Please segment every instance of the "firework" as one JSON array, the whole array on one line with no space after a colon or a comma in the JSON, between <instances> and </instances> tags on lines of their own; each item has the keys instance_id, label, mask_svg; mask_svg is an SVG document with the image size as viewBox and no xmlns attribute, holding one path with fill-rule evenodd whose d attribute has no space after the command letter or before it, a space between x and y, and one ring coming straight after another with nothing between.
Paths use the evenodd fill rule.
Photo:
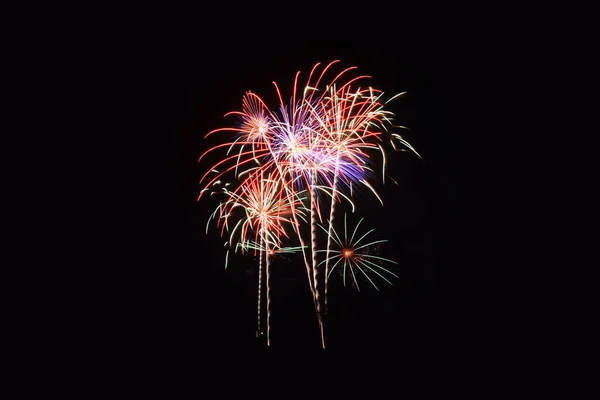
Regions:
<instances>
[{"instance_id":1,"label":"firework","mask_svg":"<svg viewBox=\"0 0 600 400\"><path fill-rule=\"evenodd\" d=\"M380 240L370 241L366 238L375 230L372 229L362 234L358 233L359 227L363 219L361 218L349 236L346 214L344 216L344 226L343 233L333 230L333 241L336 247L331 256L321 262L319 266L329 260L334 264L328 274L332 273L339 267L341 271L344 286L346 286L346 277L351 275L353 281L357 289L360 290L357 275L364 276L372 285L375 289L380 290L374 280L375 276L389 284L393 284L388 278L394 277L399 278L396 274L381 265L387 263L398 264L395 261L373 254L373 249L379 244L387 242L387 240ZM328 234L328 229L319 225L324 232ZM317 250L320 252L327 252L327 250Z\"/></svg>"},{"instance_id":2,"label":"firework","mask_svg":"<svg viewBox=\"0 0 600 400\"><path fill-rule=\"evenodd\" d=\"M267 344L270 337L270 259L274 254L301 251L320 329L323 349L325 341L321 292L324 291L325 311L327 302L327 285L329 276L339 265L345 283L348 270L358 288L355 272L361 273L377 288L370 276L376 275L387 282L391 272L380 265L384 262L394 262L372 254L371 247L385 241L366 242L366 236L373 230L354 240L360 221L349 239L345 233L343 240L333 228L336 204L345 199L355 210L353 186L366 186L383 205L383 201L370 182L376 175L376 162L370 153L381 153L382 180L385 184L386 157L383 145L388 142L398 152L397 143L418 154L398 133L391 133L393 114L385 109L387 103L399 95L383 103L383 92L362 84L368 75L348 76L356 67L345 68L331 79L325 80L325 76L339 60L335 60L319 70L319 62L312 68L303 87L300 81L300 71L296 74L288 104L284 102L280 87L273 82L279 101L276 109L270 109L256 93L248 92L243 96L241 110L225 114L238 118L234 126L212 130L205 137L221 132L229 135L222 143L210 148L200 156L199 162L212 153L223 151L225 156L209 167L200 179L201 189L198 200L207 192L224 197L207 221L216 220L221 236L228 235L226 261L230 250L259 254L258 334L261 330L260 321L263 255L266 263L267 301ZM328 227L322 226L321 206L324 196L330 199ZM318 226L327 233L327 247L323 250L318 249L317 236ZM293 232L300 246L282 247L282 239L291 240ZM306 224L310 227L310 246L306 246L303 229ZM326 252L325 260L318 264L318 252ZM306 252L309 248L312 256L310 262ZM325 270L323 287L321 282L323 269ZM324 263L326 268L317 268Z\"/></svg>"}]
</instances>

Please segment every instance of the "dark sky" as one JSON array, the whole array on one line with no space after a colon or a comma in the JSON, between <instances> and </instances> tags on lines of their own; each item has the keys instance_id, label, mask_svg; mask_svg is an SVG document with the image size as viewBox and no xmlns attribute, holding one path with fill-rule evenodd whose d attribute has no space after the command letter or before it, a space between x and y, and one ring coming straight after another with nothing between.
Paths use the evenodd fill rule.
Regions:
<instances>
[{"instance_id":1,"label":"dark sky","mask_svg":"<svg viewBox=\"0 0 600 400\"><path fill-rule=\"evenodd\" d=\"M221 118L226 112L240 108L242 94L249 89L268 99L274 96L272 80L289 92L296 71L307 73L315 63L340 59L343 66L359 66L359 71L373 76L372 85L392 94L407 90L408 94L390 107L410 130L404 135L424 158L420 160L408 152L394 154L389 173L399 182L399 187L388 183L383 192L385 208L371 198L359 201L357 211L378 237L390 240L384 249L386 255L399 261L396 271L401 278L377 293L366 285L361 293L332 284L330 347L331 357L342 359L351 354L368 356L378 360L396 359L403 365L457 354L479 342L482 312L473 296L482 291L473 263L473 246L483 241L464 212L473 199L471 175L465 172L473 152L472 135L460 124L478 100L470 96L474 83L462 85L478 61L449 36L428 34L425 28L377 30L364 35L311 34L299 35L238 29L224 35L222 31L157 25L154 30L133 30L116 45L109 60L98 60L106 69L97 79L119 89L107 97L120 117L114 144L117 160L106 160L114 169L114 191L103 194L113 207L105 215L112 232L111 250L97 260L114 295L103 304L115 309L108 332L119 337L116 342L138 357L186 365L201 359L246 359L319 353L319 338L301 261L274 263L272 348L267 351L255 338L256 312L256 262L249 258L235 260L225 272L223 242L213 229L208 236L203 231L213 203L196 201L199 189L198 181L206 165L199 165L196 160L207 147L203 135L232 121Z\"/></svg>"}]
</instances>

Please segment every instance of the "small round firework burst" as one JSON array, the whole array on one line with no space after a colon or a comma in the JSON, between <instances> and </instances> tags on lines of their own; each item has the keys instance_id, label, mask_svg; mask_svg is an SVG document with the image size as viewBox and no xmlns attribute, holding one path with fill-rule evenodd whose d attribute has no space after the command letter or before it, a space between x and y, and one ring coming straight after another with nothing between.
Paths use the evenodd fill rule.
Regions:
<instances>
[{"instance_id":1,"label":"small round firework burst","mask_svg":"<svg viewBox=\"0 0 600 400\"><path fill-rule=\"evenodd\" d=\"M359 221L350 235L348 230L346 213L344 216L344 228L343 232L332 231L332 238L335 245L330 251L329 257L319 263L317 267L320 267L328 261L333 265L329 272L329 276L335 271L342 276L344 286L346 286L346 275L352 276L351 283L360 291L359 281L357 276L362 276L368 280L378 291L379 289L374 280L376 276L389 284L392 284L388 278L391 276L398 278L396 274L381 265L385 263L389 263L398 264L394 261L380 256L381 243L387 242L387 240L382 240L368 241L367 238L374 230L374 228L361 235L357 235L359 227L363 219ZM319 224L320 228L327 233L327 229ZM318 250L318 252L327 252L327 250Z\"/></svg>"}]
</instances>

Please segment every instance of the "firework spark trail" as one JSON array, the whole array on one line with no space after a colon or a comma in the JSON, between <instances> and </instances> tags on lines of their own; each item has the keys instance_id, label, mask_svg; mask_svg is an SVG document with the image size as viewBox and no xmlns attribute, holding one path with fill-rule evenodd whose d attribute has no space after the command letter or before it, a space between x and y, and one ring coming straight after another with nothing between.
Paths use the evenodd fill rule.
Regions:
<instances>
[{"instance_id":1,"label":"firework spark trail","mask_svg":"<svg viewBox=\"0 0 600 400\"><path fill-rule=\"evenodd\" d=\"M312 244L311 248L312 252L313 279L314 285L314 290L316 302L316 310L320 329L322 349L325 349L325 343L322 316L320 288L319 270L317 267L317 237L316 233L317 229L317 203L316 205L317 199L313 191L311 191L310 204L311 226L311 234Z\"/></svg>"},{"instance_id":2,"label":"firework spark trail","mask_svg":"<svg viewBox=\"0 0 600 400\"><path fill-rule=\"evenodd\" d=\"M324 313L327 314L328 310L328 287L329 265L329 260L330 250L332 242L332 237L333 222L335 214L336 196L336 190L338 178L337 171L336 167L332 188L332 192L330 209L329 224L327 235L327 244L326 255L325 272L324 295L324 307L325 305Z\"/></svg>"},{"instance_id":3,"label":"firework spark trail","mask_svg":"<svg viewBox=\"0 0 600 400\"><path fill-rule=\"evenodd\" d=\"M267 303L267 345L270 346L271 317L272 306L271 301L271 276L270 249L269 242L265 240L266 255L265 253L266 265L266 269Z\"/></svg>"},{"instance_id":4,"label":"firework spark trail","mask_svg":"<svg viewBox=\"0 0 600 400\"><path fill-rule=\"evenodd\" d=\"M261 308L262 286L262 282L263 278L262 277L263 273L262 269L263 259L263 252L260 248L259 253L259 270L258 285L258 289L257 322L257 329L256 336L258 337L262 334L261 317ZM261 234L261 246L262 248L262 242L263 234Z\"/></svg>"}]
</instances>

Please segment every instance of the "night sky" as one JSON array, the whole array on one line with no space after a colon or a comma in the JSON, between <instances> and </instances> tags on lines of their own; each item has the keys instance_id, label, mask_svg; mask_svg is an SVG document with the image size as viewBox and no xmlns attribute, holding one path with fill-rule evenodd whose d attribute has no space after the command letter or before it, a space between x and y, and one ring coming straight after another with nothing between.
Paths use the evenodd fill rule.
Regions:
<instances>
[{"instance_id":1,"label":"night sky","mask_svg":"<svg viewBox=\"0 0 600 400\"><path fill-rule=\"evenodd\" d=\"M389 153L389 174L399 182L398 187L389 180L381 190L384 208L368 192L357 202L356 217L365 216L365 228L375 228L374 238L390 240L382 247L383 255L399 262L394 271L400 276L391 287L382 283L380 293L363 283L361 293L331 281L329 347L324 357L342 360L356 355L396 364L400 368L422 367L432 360L462 358L479 352L484 311L479 294L486 289L478 279L474 245L484 241L464 212L473 201L474 184L466 172L474 146L461 123L468 109L478 102L467 93L474 85L460 87L472 68L471 57L449 38L428 36L424 29L375 31L370 35L285 35L262 31L253 35L242 29L232 30L229 37L205 27L180 29L134 30L122 38L106 66L108 83L116 75L119 91L106 98L114 102L113 110L124 118L114 142L118 160L106 160L114 169L114 189L104 194L112 206L105 214L111 229L110 251L101 252L95 262L110 294L96 305L113 311L104 328L124 359L135 358L138 363L172 364L177 370L220 361L251 363L271 357L323 357L301 256L273 260L273 305L271 349L256 338L256 260L251 257L233 258L225 271L223 241L213 228L205 235L205 224L214 207L214 200L197 201L200 177L209 165L196 162L209 145L205 133L232 123L222 115L240 108L243 93L252 89L270 104L277 105L272 80L276 81L285 93L291 93L294 75L300 69L305 77L316 62L325 64L338 58L343 66L358 66L360 73L372 75L372 85L391 95L404 91L409 93L390 105L397 122L410 128L403 135L423 157L423 161L409 152Z\"/></svg>"}]
</instances>

